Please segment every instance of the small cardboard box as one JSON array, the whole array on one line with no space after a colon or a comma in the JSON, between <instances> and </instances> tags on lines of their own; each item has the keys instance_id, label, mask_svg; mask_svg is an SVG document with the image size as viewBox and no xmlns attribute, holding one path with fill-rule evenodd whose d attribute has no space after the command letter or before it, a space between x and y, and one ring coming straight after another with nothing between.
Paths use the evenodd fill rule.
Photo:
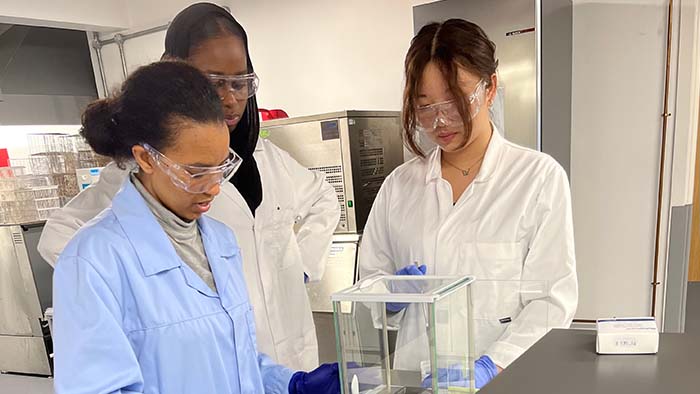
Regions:
<instances>
[{"instance_id":1,"label":"small cardboard box","mask_svg":"<svg viewBox=\"0 0 700 394\"><path fill-rule=\"evenodd\" d=\"M598 354L657 354L659 345L659 333L654 317L643 317L641 318L621 318L601 319L597 320L597 334L596 349Z\"/></svg>"}]
</instances>

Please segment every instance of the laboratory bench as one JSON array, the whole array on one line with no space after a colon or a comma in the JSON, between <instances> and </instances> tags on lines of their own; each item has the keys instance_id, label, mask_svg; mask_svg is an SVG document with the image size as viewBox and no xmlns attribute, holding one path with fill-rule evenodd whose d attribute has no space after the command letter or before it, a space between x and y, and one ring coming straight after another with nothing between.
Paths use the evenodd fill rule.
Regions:
<instances>
[{"instance_id":1,"label":"laboratory bench","mask_svg":"<svg viewBox=\"0 0 700 394\"><path fill-rule=\"evenodd\" d=\"M660 334L659 352L655 355L597 355L596 350L596 332L589 330L552 330L491 382L481 390L479 394L510 394L514 393L527 394L563 393L572 394L610 393L621 394L656 394L665 393L682 394L700 394L700 334Z\"/></svg>"},{"instance_id":2,"label":"laboratory bench","mask_svg":"<svg viewBox=\"0 0 700 394\"><path fill-rule=\"evenodd\" d=\"M660 334L659 354L653 355L598 355L595 351L596 331L586 330L552 330L490 383L481 390L479 394L559 394L563 393L572 394L610 393L621 394L657 394L662 393L685 394L696 394L700 392L700 334ZM53 394L52 379L47 378L0 374L0 394Z\"/></svg>"}]
</instances>

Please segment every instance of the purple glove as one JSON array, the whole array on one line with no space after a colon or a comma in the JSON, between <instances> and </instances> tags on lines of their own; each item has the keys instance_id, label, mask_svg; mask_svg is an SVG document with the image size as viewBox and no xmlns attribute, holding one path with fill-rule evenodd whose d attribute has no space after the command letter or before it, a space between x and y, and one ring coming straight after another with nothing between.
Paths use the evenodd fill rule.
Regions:
<instances>
[{"instance_id":1,"label":"purple glove","mask_svg":"<svg viewBox=\"0 0 700 394\"><path fill-rule=\"evenodd\" d=\"M438 388L459 387L469 387L469 376L464 376L461 365L457 364L450 368L438 368ZM474 375L475 379L475 388L480 389L492 380L498 373L497 367L488 355L484 355L475 361ZM432 375L428 375L423 382L422 387L427 388L432 387Z\"/></svg>"},{"instance_id":2,"label":"purple glove","mask_svg":"<svg viewBox=\"0 0 700 394\"><path fill-rule=\"evenodd\" d=\"M396 272L395 275L425 275L427 271L426 265L417 266L413 265L408 265L401 269ZM400 311L406 308L409 305L405 303L387 303L386 308L389 312L395 313Z\"/></svg>"},{"instance_id":3,"label":"purple glove","mask_svg":"<svg viewBox=\"0 0 700 394\"><path fill-rule=\"evenodd\" d=\"M295 373L290 380L288 387L289 394L340 394L340 382L337 362L322 365L310 372L306 372L300 371Z\"/></svg>"}]
</instances>

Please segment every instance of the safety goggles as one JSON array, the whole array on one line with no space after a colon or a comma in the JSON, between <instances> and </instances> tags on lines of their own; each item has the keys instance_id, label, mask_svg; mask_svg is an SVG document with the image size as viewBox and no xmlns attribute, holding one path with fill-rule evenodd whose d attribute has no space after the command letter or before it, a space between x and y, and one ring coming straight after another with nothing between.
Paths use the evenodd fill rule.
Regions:
<instances>
[{"instance_id":1,"label":"safety goggles","mask_svg":"<svg viewBox=\"0 0 700 394\"><path fill-rule=\"evenodd\" d=\"M432 133L439 127L458 126L464 124L457 105L457 100L450 100L429 105L416 107L416 124L418 129L423 132ZM470 112L472 120L479 113L482 103L482 98L485 90L486 82L482 79L477 84L472 93L468 96L467 100L470 107Z\"/></svg>"},{"instance_id":2,"label":"safety goggles","mask_svg":"<svg viewBox=\"0 0 700 394\"><path fill-rule=\"evenodd\" d=\"M250 74L236 75L230 75L208 74L207 76L216 89L219 96L223 101L229 93L237 100L245 100L255 95L259 86L259 79L255 73L248 73Z\"/></svg>"},{"instance_id":3,"label":"safety goggles","mask_svg":"<svg viewBox=\"0 0 700 394\"><path fill-rule=\"evenodd\" d=\"M206 167L192 166L179 164L171 160L148 144L142 144L143 147L149 154L159 168L170 177L172 182L178 187L192 194L199 194L209 192L215 185L220 185L228 181L235 173L243 160L231 149L228 157L220 166L210 167Z\"/></svg>"}]
</instances>

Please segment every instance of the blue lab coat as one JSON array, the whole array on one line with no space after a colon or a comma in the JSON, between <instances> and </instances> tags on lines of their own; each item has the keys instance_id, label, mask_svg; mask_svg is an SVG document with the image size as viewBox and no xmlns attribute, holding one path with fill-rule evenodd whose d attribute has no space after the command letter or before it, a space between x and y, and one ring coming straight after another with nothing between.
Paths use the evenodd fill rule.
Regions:
<instances>
[{"instance_id":1,"label":"blue lab coat","mask_svg":"<svg viewBox=\"0 0 700 394\"><path fill-rule=\"evenodd\" d=\"M273 363L269 357L257 352L254 320L243 276L241 256L233 233L225 225L206 217L199 218L198 224L218 291L214 292L177 254L171 242L137 190L127 179L111 206L78 232L59 257L54 276L54 324L55 390L57 394L73 393L226 393L285 393L293 371Z\"/></svg>"}]
</instances>

